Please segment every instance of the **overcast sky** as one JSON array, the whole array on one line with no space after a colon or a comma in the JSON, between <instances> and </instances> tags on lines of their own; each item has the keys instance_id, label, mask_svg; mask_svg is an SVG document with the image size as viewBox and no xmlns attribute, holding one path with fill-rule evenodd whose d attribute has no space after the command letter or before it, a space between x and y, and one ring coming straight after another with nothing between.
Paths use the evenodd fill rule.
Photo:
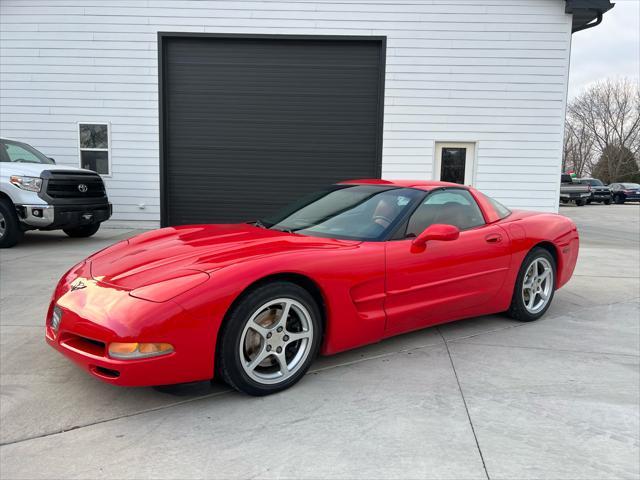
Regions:
<instances>
[{"instance_id":1,"label":"overcast sky","mask_svg":"<svg viewBox=\"0 0 640 480\"><path fill-rule=\"evenodd\" d=\"M608 77L625 76L633 78L637 81L640 75L640 0L616 0L615 7L604 15L603 22L595 28L573 34L572 43L569 94L569 98L573 98L592 82Z\"/></svg>"}]
</instances>

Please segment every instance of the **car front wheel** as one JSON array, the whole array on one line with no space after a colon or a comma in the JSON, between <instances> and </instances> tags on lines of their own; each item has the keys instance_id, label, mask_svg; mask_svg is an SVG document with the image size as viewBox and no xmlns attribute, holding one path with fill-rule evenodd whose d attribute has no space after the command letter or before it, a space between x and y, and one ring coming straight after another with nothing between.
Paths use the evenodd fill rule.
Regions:
<instances>
[{"instance_id":1,"label":"car front wheel","mask_svg":"<svg viewBox=\"0 0 640 480\"><path fill-rule=\"evenodd\" d=\"M322 325L319 307L307 290L293 283L278 281L259 287L245 295L229 314L221 332L218 353L218 371L226 383L238 390L251 395L261 396L284 390L299 381L309 368L319 349L322 336Z\"/></svg>"},{"instance_id":2,"label":"car front wheel","mask_svg":"<svg viewBox=\"0 0 640 480\"><path fill-rule=\"evenodd\" d=\"M12 203L6 200L0 200L0 248L10 248L17 244L22 238L24 233L20 226L15 209Z\"/></svg>"},{"instance_id":3,"label":"car front wheel","mask_svg":"<svg viewBox=\"0 0 640 480\"><path fill-rule=\"evenodd\" d=\"M614 197L614 202L617 204L624 204L625 202L625 198L621 195L619 194Z\"/></svg>"},{"instance_id":4,"label":"car front wheel","mask_svg":"<svg viewBox=\"0 0 640 480\"><path fill-rule=\"evenodd\" d=\"M556 267L554 257L545 249L537 246L526 256L520 268L512 298L512 302L508 313L512 318L522 321L531 321L536 320L545 314L549 307L554 296L556 276Z\"/></svg>"}]
</instances>

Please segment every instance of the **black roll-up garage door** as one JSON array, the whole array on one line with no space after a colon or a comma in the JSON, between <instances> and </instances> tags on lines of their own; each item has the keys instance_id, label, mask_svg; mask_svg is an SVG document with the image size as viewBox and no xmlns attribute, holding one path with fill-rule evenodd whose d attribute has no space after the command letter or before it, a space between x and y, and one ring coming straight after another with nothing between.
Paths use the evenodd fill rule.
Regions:
<instances>
[{"instance_id":1,"label":"black roll-up garage door","mask_svg":"<svg viewBox=\"0 0 640 480\"><path fill-rule=\"evenodd\" d=\"M266 216L286 204L325 185L345 179L380 176L384 71L384 38L365 37L220 36L159 34L161 90L161 204L163 225L245 221Z\"/></svg>"}]
</instances>

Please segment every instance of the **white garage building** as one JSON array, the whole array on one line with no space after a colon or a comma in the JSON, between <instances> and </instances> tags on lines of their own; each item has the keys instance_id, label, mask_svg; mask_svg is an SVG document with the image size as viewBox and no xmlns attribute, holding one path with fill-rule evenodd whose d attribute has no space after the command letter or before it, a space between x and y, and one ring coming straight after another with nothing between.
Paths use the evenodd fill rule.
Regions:
<instances>
[{"instance_id":1,"label":"white garage building","mask_svg":"<svg viewBox=\"0 0 640 480\"><path fill-rule=\"evenodd\" d=\"M380 176L387 178L444 179L472 184L509 206L557 211L564 119L572 32L597 24L612 5L608 0L295 0L288 1L56 0L1 0L1 55L0 136L32 144L59 164L92 167L104 176L117 220L170 224L255 218L320 185L346 178Z\"/></svg>"}]
</instances>

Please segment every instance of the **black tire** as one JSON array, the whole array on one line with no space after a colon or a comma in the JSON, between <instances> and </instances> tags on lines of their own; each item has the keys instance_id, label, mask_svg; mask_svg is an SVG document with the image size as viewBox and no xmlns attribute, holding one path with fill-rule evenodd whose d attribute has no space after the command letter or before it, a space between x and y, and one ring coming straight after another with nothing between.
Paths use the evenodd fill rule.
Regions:
<instances>
[{"instance_id":1,"label":"black tire","mask_svg":"<svg viewBox=\"0 0 640 480\"><path fill-rule=\"evenodd\" d=\"M20 226L15 208L11 202L4 199L0 199L0 248L9 248L15 246L23 237L24 233Z\"/></svg>"},{"instance_id":2,"label":"black tire","mask_svg":"<svg viewBox=\"0 0 640 480\"><path fill-rule=\"evenodd\" d=\"M323 326L319 307L310 293L298 285L284 281L276 281L258 287L244 294L227 315L219 336L216 359L217 373L226 383L237 390L253 396L262 396L278 392L291 387L303 377L317 355L319 350L323 333ZM307 346L309 350L306 357L289 377L278 383L261 383L250 377L242 365L240 347L245 326L250 320L252 315L262 306L273 300L281 298L289 298L303 305L309 314L313 329L313 336Z\"/></svg>"},{"instance_id":3,"label":"black tire","mask_svg":"<svg viewBox=\"0 0 640 480\"><path fill-rule=\"evenodd\" d=\"M622 195L619 194L614 197L614 202L617 204L623 204L625 203L625 199L623 195Z\"/></svg>"},{"instance_id":4,"label":"black tire","mask_svg":"<svg viewBox=\"0 0 640 480\"><path fill-rule=\"evenodd\" d=\"M586 202L587 205L590 205L592 202L591 198L590 200L589 198Z\"/></svg>"},{"instance_id":5,"label":"black tire","mask_svg":"<svg viewBox=\"0 0 640 480\"><path fill-rule=\"evenodd\" d=\"M611 199L607 199L602 202L606 205L610 205L611 203Z\"/></svg>"},{"instance_id":6,"label":"black tire","mask_svg":"<svg viewBox=\"0 0 640 480\"><path fill-rule=\"evenodd\" d=\"M100 227L100 223L94 224L67 229L63 229L64 233L73 238L85 238L89 237L93 235L98 231Z\"/></svg>"},{"instance_id":7,"label":"black tire","mask_svg":"<svg viewBox=\"0 0 640 480\"><path fill-rule=\"evenodd\" d=\"M555 291L555 284L557 276L555 260L547 249L539 247L534 247L527 255L523 261L517 277L510 307L507 313L514 319L525 322L536 320L544 315L552 303ZM531 313L525 306L522 292L526 272L533 261L540 258L544 258L549 262L552 268L553 275L550 294L545 306L539 312Z\"/></svg>"},{"instance_id":8,"label":"black tire","mask_svg":"<svg viewBox=\"0 0 640 480\"><path fill-rule=\"evenodd\" d=\"M584 206L585 204L585 200L579 199L575 201L575 205L578 206Z\"/></svg>"}]
</instances>

